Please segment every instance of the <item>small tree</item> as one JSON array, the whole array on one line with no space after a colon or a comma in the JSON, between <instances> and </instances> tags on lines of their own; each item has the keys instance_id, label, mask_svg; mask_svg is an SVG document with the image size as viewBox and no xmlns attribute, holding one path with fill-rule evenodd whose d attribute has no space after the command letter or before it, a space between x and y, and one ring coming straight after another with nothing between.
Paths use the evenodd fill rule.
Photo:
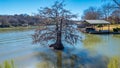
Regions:
<instances>
[{"instance_id":1,"label":"small tree","mask_svg":"<svg viewBox=\"0 0 120 68\"><path fill-rule=\"evenodd\" d=\"M103 4L101 8L102 14L104 19L108 20L109 17L113 11L113 7L115 6L110 3L106 3L108 4Z\"/></svg>"},{"instance_id":2,"label":"small tree","mask_svg":"<svg viewBox=\"0 0 120 68\"><path fill-rule=\"evenodd\" d=\"M90 7L84 11L83 14L82 19L89 19L87 20L100 19L101 17L101 11L100 10L95 8L96 7Z\"/></svg>"},{"instance_id":3,"label":"small tree","mask_svg":"<svg viewBox=\"0 0 120 68\"><path fill-rule=\"evenodd\" d=\"M120 24L120 10L114 10L111 15L112 20L114 24Z\"/></svg>"},{"instance_id":4,"label":"small tree","mask_svg":"<svg viewBox=\"0 0 120 68\"><path fill-rule=\"evenodd\" d=\"M48 8L50 7L47 7L39 9L39 14L41 19L42 17L42 21L46 27L39 29L38 28L33 36L33 39L35 43L43 43L41 42L45 43L45 41L47 41L54 40L55 42L55 43L50 45L49 47L53 47L55 49L60 50L64 49L64 47L62 41L64 41L64 40L68 43L72 44L72 45L77 42L78 39L80 39L79 35L75 34L77 32L76 28L73 27L73 25L68 24L72 22L72 20L70 19L75 18L76 18L76 15L74 15L69 11L65 9L64 8L65 4L62 2L60 2L56 1L52 7ZM50 24L51 23L55 26L51 27L47 25Z\"/></svg>"}]
</instances>

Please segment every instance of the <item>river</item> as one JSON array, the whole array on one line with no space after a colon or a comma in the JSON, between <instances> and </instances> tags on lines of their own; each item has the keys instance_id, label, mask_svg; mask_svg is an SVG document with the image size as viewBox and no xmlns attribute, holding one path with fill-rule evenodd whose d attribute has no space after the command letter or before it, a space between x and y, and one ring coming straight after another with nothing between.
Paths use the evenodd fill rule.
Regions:
<instances>
[{"instance_id":1,"label":"river","mask_svg":"<svg viewBox=\"0 0 120 68\"><path fill-rule=\"evenodd\" d=\"M88 34L80 33L82 39L77 46L66 46L64 50L65 51L59 51L53 50L46 46L41 46L38 44L33 44L32 41L32 35L34 32L34 30L24 30L22 31L14 31L0 32L0 67L4 67L5 65L12 66L12 64L14 68L108 68L112 62L111 59L114 57L118 57L117 60L120 60L118 59L120 56L120 35L100 35ZM116 63L120 63L118 62L116 61Z\"/></svg>"}]
</instances>

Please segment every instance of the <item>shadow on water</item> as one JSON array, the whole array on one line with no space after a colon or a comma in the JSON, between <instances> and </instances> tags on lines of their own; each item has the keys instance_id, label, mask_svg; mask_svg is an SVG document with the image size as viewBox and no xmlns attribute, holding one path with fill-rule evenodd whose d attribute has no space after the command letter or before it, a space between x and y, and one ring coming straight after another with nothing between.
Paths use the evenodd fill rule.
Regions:
<instances>
[{"instance_id":1,"label":"shadow on water","mask_svg":"<svg viewBox=\"0 0 120 68\"><path fill-rule=\"evenodd\" d=\"M90 51L85 50L81 50L71 49L66 48L64 51L59 51L47 49L48 50L44 50L40 52L36 55L37 59L41 60L40 61L40 62L36 64L36 67L39 68L107 68L108 60L108 58L104 56L98 55L92 55L88 52ZM37 50L36 48L35 50Z\"/></svg>"}]
</instances>

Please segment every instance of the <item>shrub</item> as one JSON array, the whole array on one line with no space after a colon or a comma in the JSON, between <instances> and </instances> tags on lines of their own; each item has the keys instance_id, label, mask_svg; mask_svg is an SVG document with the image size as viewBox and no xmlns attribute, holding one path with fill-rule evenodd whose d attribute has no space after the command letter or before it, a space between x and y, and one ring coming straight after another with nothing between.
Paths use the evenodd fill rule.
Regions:
<instances>
[{"instance_id":1,"label":"shrub","mask_svg":"<svg viewBox=\"0 0 120 68\"><path fill-rule=\"evenodd\" d=\"M113 28L113 31L116 32L120 31L120 28L116 27L118 28Z\"/></svg>"}]
</instances>

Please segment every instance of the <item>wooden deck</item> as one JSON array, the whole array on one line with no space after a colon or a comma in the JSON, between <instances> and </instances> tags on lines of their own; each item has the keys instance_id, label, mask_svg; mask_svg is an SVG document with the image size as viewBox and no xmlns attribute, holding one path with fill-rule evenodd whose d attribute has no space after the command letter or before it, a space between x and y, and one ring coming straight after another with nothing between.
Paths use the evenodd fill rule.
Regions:
<instances>
[{"instance_id":1,"label":"wooden deck","mask_svg":"<svg viewBox=\"0 0 120 68\"><path fill-rule=\"evenodd\" d=\"M108 31L93 31L87 32L86 33L85 28L81 28L83 29L79 29L80 31L84 33L95 34L120 34L120 32L116 32Z\"/></svg>"}]
</instances>

